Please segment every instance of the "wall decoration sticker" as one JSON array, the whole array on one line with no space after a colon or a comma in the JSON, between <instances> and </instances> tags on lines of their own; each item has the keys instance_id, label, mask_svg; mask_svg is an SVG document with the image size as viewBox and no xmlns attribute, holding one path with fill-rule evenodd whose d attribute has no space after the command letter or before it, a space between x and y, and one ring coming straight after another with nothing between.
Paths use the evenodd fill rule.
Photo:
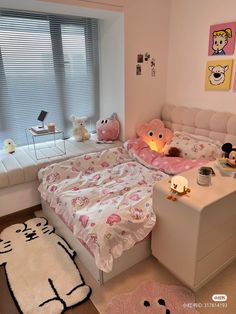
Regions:
<instances>
[{"instance_id":1,"label":"wall decoration sticker","mask_svg":"<svg viewBox=\"0 0 236 314\"><path fill-rule=\"evenodd\" d=\"M136 67L136 75L141 75L142 73L142 69L140 64L137 64Z\"/></svg>"},{"instance_id":2,"label":"wall decoration sticker","mask_svg":"<svg viewBox=\"0 0 236 314\"><path fill-rule=\"evenodd\" d=\"M151 61L151 76L154 77L156 76L156 63L154 58L152 58Z\"/></svg>"},{"instance_id":3,"label":"wall decoration sticker","mask_svg":"<svg viewBox=\"0 0 236 314\"><path fill-rule=\"evenodd\" d=\"M144 56L142 55L144 54L138 54L137 57L137 63L143 63Z\"/></svg>"},{"instance_id":4,"label":"wall decoration sticker","mask_svg":"<svg viewBox=\"0 0 236 314\"><path fill-rule=\"evenodd\" d=\"M156 76L156 71L155 67L153 68L151 68L151 76L154 77Z\"/></svg>"},{"instance_id":5,"label":"wall decoration sticker","mask_svg":"<svg viewBox=\"0 0 236 314\"><path fill-rule=\"evenodd\" d=\"M232 55L234 52L235 44L236 22L228 22L230 23L225 23L212 25L210 26L209 39L208 54L209 56L214 55Z\"/></svg>"},{"instance_id":6,"label":"wall decoration sticker","mask_svg":"<svg viewBox=\"0 0 236 314\"><path fill-rule=\"evenodd\" d=\"M229 90L230 88L232 69L233 64L233 60L215 60L213 61L208 61L206 66L205 83L205 89L208 90Z\"/></svg>"},{"instance_id":7,"label":"wall decoration sticker","mask_svg":"<svg viewBox=\"0 0 236 314\"><path fill-rule=\"evenodd\" d=\"M145 61L148 62L150 58L150 55L147 51L145 54Z\"/></svg>"},{"instance_id":8,"label":"wall decoration sticker","mask_svg":"<svg viewBox=\"0 0 236 314\"><path fill-rule=\"evenodd\" d=\"M156 75L156 63L155 58L153 58L149 52L144 53L146 54L139 53L137 54L136 73L137 76L146 76L146 73L151 73L149 74L151 77L155 77Z\"/></svg>"}]
</instances>

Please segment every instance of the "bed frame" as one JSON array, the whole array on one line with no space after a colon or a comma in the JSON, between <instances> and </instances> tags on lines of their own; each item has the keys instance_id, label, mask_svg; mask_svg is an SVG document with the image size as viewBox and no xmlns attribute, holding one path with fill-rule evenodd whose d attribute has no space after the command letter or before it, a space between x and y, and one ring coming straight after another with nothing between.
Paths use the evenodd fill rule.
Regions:
<instances>
[{"instance_id":1,"label":"bed frame","mask_svg":"<svg viewBox=\"0 0 236 314\"><path fill-rule=\"evenodd\" d=\"M229 113L215 112L210 110L206 110L170 105L165 105L162 110L162 119L166 126L174 131L185 131L190 133L202 135L225 142L230 142L236 145L236 115ZM114 260L113 269L111 273L105 273L97 268L94 258L88 250L81 244L79 240L75 238L73 234L69 229L55 213L53 209L43 200L42 201L43 214L56 229L58 233L62 235L76 252L81 261L100 285L127 269L151 255L150 242L150 237L146 238L142 242L138 243L132 248L122 254L122 256Z\"/></svg>"},{"instance_id":2,"label":"bed frame","mask_svg":"<svg viewBox=\"0 0 236 314\"><path fill-rule=\"evenodd\" d=\"M212 110L207 110L195 108L189 108L181 106L169 105L165 105L162 110L162 119L166 127L174 131L183 131L195 134L206 136L212 139L218 140L222 142L230 142L234 145L236 145L236 115L231 113L225 112L216 112Z\"/></svg>"},{"instance_id":3,"label":"bed frame","mask_svg":"<svg viewBox=\"0 0 236 314\"><path fill-rule=\"evenodd\" d=\"M81 243L73 234L69 228L65 224L49 205L49 204L42 199L41 201L42 203L43 215L48 219L49 223L53 225L56 229L56 232L63 237L76 252L79 259L88 270L98 283L101 285L125 270L145 259L151 255L151 245L150 236L147 237L142 241L138 243L133 247L127 251L124 252L119 258L114 260L113 267L112 271L108 273L104 272L97 268L94 257L92 255ZM40 212L37 216L42 216Z\"/></svg>"}]
</instances>

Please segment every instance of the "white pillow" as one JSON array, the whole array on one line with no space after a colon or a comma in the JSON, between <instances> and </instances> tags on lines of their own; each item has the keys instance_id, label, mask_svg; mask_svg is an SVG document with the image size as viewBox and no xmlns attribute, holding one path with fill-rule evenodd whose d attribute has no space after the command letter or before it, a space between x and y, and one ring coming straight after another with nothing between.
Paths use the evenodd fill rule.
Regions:
<instances>
[{"instance_id":1,"label":"white pillow","mask_svg":"<svg viewBox=\"0 0 236 314\"><path fill-rule=\"evenodd\" d=\"M211 139L207 137L199 135L176 131L172 139L169 143L165 145L164 152L166 154L168 154L170 148L175 147L180 150L180 156L185 158L194 159L204 158L208 160L214 160L221 157L222 153L221 147L222 143L216 140Z\"/></svg>"}]
</instances>

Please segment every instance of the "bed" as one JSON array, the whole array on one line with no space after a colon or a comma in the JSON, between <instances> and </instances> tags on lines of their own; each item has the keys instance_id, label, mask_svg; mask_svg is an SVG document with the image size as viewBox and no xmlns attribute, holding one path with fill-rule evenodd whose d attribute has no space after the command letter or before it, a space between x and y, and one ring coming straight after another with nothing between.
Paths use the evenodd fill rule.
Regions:
<instances>
[{"instance_id":1,"label":"bed","mask_svg":"<svg viewBox=\"0 0 236 314\"><path fill-rule=\"evenodd\" d=\"M61 163L52 165L40 171L39 176L41 181L40 190L44 215L48 218L69 243L76 251L80 259L97 281L101 284L150 255L150 233L156 222L156 217L152 210L152 188L155 182L166 178L166 160L162 158L162 168L157 168L156 164L160 165L159 161L152 167L147 167L146 161L141 160L128 151L127 146L73 158ZM185 126L183 121L179 120L175 123L168 125L171 114L167 111L168 107L164 107L163 116L167 126L174 129L178 125L189 131L190 125ZM201 164L196 160L189 162L176 159L177 163L189 168ZM201 135L205 132L199 129L196 133ZM175 109L172 105L168 110L172 111Z\"/></svg>"},{"instance_id":2,"label":"bed","mask_svg":"<svg viewBox=\"0 0 236 314\"><path fill-rule=\"evenodd\" d=\"M156 223L156 218L152 210L152 187L155 182L167 176L162 172L149 169L131 158L124 147L109 149L99 152L81 156L48 167L40 171L39 176L41 183L39 189L41 194L44 213L51 220L57 218L57 224L62 223L67 226L67 233L71 233L79 240L77 244L86 249L86 253L79 254L81 260L85 256L94 263L92 273L99 283L104 282L106 277L111 277L115 268L113 261L118 259L124 252L129 252L127 259L131 263L137 262L150 255L150 232ZM86 265L91 265L89 261L84 261ZM63 234L67 240L69 235ZM123 266L118 266L120 272ZM130 249L133 248L132 255Z\"/></svg>"}]
</instances>

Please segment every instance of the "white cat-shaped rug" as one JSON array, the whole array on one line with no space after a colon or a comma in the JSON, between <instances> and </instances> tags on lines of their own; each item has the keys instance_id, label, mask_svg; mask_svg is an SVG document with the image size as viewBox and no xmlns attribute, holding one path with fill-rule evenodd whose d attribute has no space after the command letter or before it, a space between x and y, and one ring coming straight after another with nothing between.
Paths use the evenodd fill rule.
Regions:
<instances>
[{"instance_id":1,"label":"white cat-shaped rug","mask_svg":"<svg viewBox=\"0 0 236 314\"><path fill-rule=\"evenodd\" d=\"M53 226L48 225L46 218L34 218L22 223L13 225L3 230L0 235L0 264L5 267L9 287L13 296L19 311L25 314L34 314L38 313L51 314L59 314L68 308L79 304L89 298L91 290L84 282L82 277L73 259L75 255L75 253L62 238L55 234Z\"/></svg>"}]
</instances>

